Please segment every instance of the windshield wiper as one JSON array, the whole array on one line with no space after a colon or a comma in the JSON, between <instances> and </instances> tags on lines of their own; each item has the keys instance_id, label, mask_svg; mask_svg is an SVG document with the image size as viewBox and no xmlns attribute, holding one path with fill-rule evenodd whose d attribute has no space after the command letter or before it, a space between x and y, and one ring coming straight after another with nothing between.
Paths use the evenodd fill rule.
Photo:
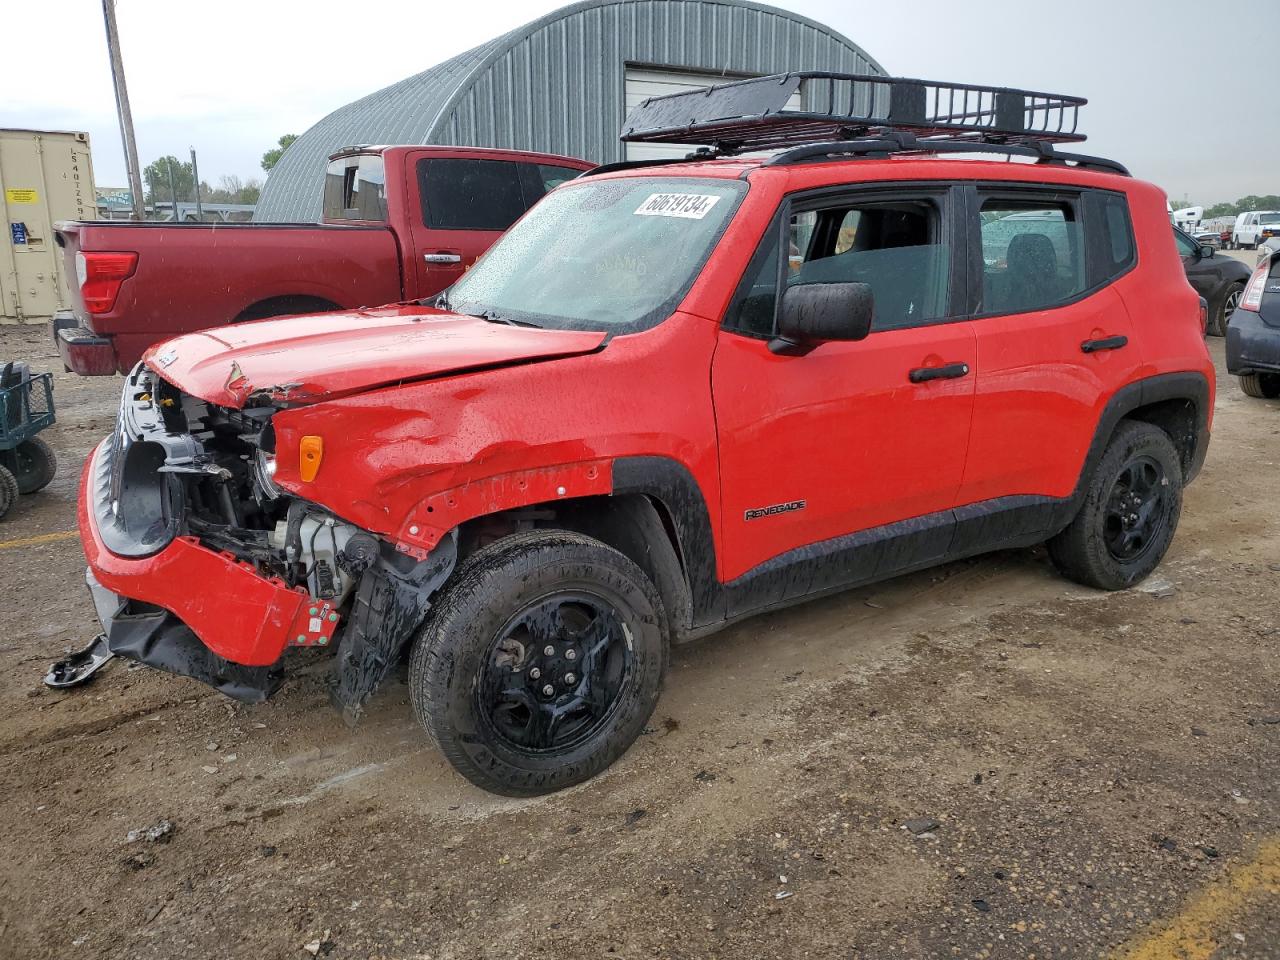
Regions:
<instances>
[{"instance_id":1,"label":"windshield wiper","mask_svg":"<svg viewBox=\"0 0 1280 960\"><path fill-rule=\"evenodd\" d=\"M485 309L478 312L463 314L481 319L487 322L516 326L537 328L540 326L529 321L519 320L498 314L496 311Z\"/></svg>"}]
</instances>

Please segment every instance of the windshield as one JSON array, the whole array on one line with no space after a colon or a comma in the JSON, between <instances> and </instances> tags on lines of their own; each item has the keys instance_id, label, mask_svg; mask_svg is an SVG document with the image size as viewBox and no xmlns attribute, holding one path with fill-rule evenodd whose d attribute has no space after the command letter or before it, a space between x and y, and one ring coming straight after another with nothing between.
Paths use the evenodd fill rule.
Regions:
<instances>
[{"instance_id":1,"label":"windshield","mask_svg":"<svg viewBox=\"0 0 1280 960\"><path fill-rule=\"evenodd\" d=\"M443 295L448 310L546 327L632 332L665 319L687 292L746 190L745 182L682 178L630 178L579 182L557 189L537 204Z\"/></svg>"},{"instance_id":2,"label":"windshield","mask_svg":"<svg viewBox=\"0 0 1280 960\"><path fill-rule=\"evenodd\" d=\"M1280 223L1280 213L1265 213L1260 215L1260 222L1265 224Z\"/></svg>"}]
</instances>

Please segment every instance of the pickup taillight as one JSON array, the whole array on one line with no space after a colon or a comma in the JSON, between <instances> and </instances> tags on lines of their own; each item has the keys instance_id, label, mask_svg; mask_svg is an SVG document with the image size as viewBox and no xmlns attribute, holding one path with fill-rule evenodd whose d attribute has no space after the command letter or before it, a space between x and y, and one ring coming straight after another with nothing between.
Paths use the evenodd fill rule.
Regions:
<instances>
[{"instance_id":1,"label":"pickup taillight","mask_svg":"<svg viewBox=\"0 0 1280 960\"><path fill-rule=\"evenodd\" d=\"M1261 262L1250 279L1237 308L1259 313L1264 290L1271 267L1271 257L1266 257Z\"/></svg>"},{"instance_id":2,"label":"pickup taillight","mask_svg":"<svg viewBox=\"0 0 1280 960\"><path fill-rule=\"evenodd\" d=\"M91 314L105 314L113 309L123 281L134 273L139 258L136 252L79 251L76 255L76 273L85 309Z\"/></svg>"}]
</instances>

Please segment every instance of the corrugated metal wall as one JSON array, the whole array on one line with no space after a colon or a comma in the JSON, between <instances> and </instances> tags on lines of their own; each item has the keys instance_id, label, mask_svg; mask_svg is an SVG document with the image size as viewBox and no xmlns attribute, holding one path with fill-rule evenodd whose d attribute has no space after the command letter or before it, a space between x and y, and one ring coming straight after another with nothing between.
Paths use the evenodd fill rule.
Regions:
<instances>
[{"instance_id":1,"label":"corrugated metal wall","mask_svg":"<svg viewBox=\"0 0 1280 960\"><path fill-rule=\"evenodd\" d=\"M616 139L625 117L624 76L627 63L733 74L765 74L805 69L879 74L885 72L865 52L835 31L795 14L743 0L590 0L565 8L328 115L290 147L268 179L255 220L312 220L319 216L324 159L338 148L353 143L436 143L538 150L608 162L624 158L623 145Z\"/></svg>"}]
</instances>

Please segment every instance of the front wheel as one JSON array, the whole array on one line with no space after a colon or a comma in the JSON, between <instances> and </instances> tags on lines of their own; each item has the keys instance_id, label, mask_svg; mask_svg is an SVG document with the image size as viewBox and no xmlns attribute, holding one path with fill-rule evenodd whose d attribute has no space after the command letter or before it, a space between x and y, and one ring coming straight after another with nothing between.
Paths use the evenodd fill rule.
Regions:
<instances>
[{"instance_id":1,"label":"front wheel","mask_svg":"<svg viewBox=\"0 0 1280 960\"><path fill-rule=\"evenodd\" d=\"M1248 396L1261 399L1275 399L1280 398L1280 374L1260 373L1240 374L1238 378L1242 391Z\"/></svg>"},{"instance_id":2,"label":"front wheel","mask_svg":"<svg viewBox=\"0 0 1280 960\"><path fill-rule=\"evenodd\" d=\"M1225 337L1231 315L1236 310L1243 295L1245 287L1244 283L1236 282L1229 286L1213 321L1210 332L1217 336Z\"/></svg>"},{"instance_id":3,"label":"front wheel","mask_svg":"<svg viewBox=\"0 0 1280 960\"><path fill-rule=\"evenodd\" d=\"M1080 511L1066 529L1048 542L1050 557L1064 575L1079 583L1108 591L1127 588L1146 578L1162 560L1172 540L1180 515L1183 485L1180 457L1168 435L1157 427L1143 422L1122 420L1090 477Z\"/></svg>"},{"instance_id":4,"label":"front wheel","mask_svg":"<svg viewBox=\"0 0 1280 960\"><path fill-rule=\"evenodd\" d=\"M552 792L588 779L612 764L638 738L655 707L667 662L668 630L659 593L642 571L623 554L591 538L563 531L539 531L504 537L473 554L455 574L424 622L410 658L410 693L416 715L452 765L467 779L486 790L509 796L530 796Z\"/></svg>"}]
</instances>

